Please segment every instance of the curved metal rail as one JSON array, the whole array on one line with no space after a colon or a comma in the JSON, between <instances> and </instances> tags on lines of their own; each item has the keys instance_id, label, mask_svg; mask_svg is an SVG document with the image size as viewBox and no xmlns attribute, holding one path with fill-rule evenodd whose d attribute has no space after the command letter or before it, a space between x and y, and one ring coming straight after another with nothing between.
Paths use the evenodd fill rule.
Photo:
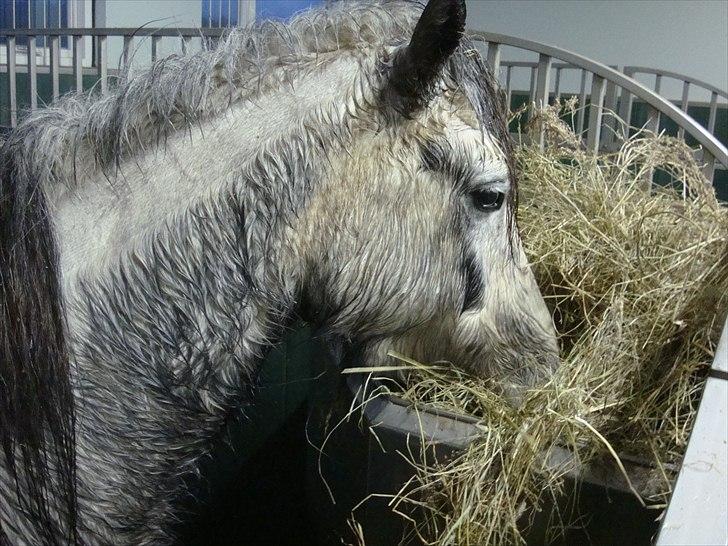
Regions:
<instances>
[{"instance_id":1,"label":"curved metal rail","mask_svg":"<svg viewBox=\"0 0 728 546\"><path fill-rule=\"evenodd\" d=\"M697 103L690 100L690 88L697 88L709 92L711 97L708 105L709 113L707 123L702 125L715 137L718 108L728 108L728 93L711 84L686 75L654 68L633 66L626 66L621 71L634 80L636 74L656 75L653 91L657 94L669 100L661 91L663 78L673 79L682 82L682 95L679 108L689 116L688 108ZM529 90L530 102L534 102L536 70L539 62L531 61L514 61L506 60L501 62L501 68L505 69L506 91L509 105L512 94L511 82L513 69L523 68L530 69ZM568 70L582 70L578 67L564 62L552 63L552 68L555 72L553 95L557 99L561 97L562 74ZM617 105L617 97L613 84L607 83L604 108L614 111ZM623 91L621 114L626 121L626 115L631 114L631 99L628 92ZM586 75L584 72L579 95L583 101L586 97ZM583 130L583 110L579 110L576 123L576 127L579 131ZM680 138L684 138L684 129L679 127L678 134ZM621 70L616 66L610 66L617 70ZM719 97L727 100L719 102Z\"/></svg>"},{"instance_id":2,"label":"curved metal rail","mask_svg":"<svg viewBox=\"0 0 728 546\"><path fill-rule=\"evenodd\" d=\"M715 126L716 122L719 97L728 100L728 92L708 83L689 76L665 70L638 66L626 66L623 71L628 76L634 79L636 74L647 74L655 76L654 90L656 94L660 94L663 78L673 79L682 82L682 94L680 108L682 111L687 113L689 104L689 96L691 87L699 88L709 92L711 96L709 108L709 115L707 127L708 132L715 135ZM678 136L683 136L682 127Z\"/></svg>"},{"instance_id":3,"label":"curved metal rail","mask_svg":"<svg viewBox=\"0 0 728 546\"><path fill-rule=\"evenodd\" d=\"M728 150L705 128L670 102L638 82L613 68L580 55L554 46L512 36L488 32L470 31L473 40L487 43L487 59L494 73L499 74L501 49L503 45L538 53L539 60L535 69L535 87L531 95L537 105L544 105L548 103L550 92L550 73L554 67L553 59L564 61L567 65L556 65L556 69L570 67L582 69L582 99L586 99L585 90L586 75L590 73L592 77L589 112L586 140L588 149L595 151L599 148L605 97L608 85L623 90L620 112L621 119L630 119L632 97L637 97L648 105L649 110L647 128L656 131L659 126L659 116L663 115L677 123L678 127L691 136L699 143L703 150L702 160L705 164L705 174L711 182L716 161L724 168L728 168Z\"/></svg>"},{"instance_id":4,"label":"curved metal rail","mask_svg":"<svg viewBox=\"0 0 728 546\"><path fill-rule=\"evenodd\" d=\"M678 80L693 86L704 89L718 96L728 99L728 92L721 89L711 84L695 78L682 74L665 70L639 66L625 66L623 72L632 78L636 74L642 73L654 75L661 80L664 77ZM660 92L659 89L655 92Z\"/></svg>"}]
</instances>

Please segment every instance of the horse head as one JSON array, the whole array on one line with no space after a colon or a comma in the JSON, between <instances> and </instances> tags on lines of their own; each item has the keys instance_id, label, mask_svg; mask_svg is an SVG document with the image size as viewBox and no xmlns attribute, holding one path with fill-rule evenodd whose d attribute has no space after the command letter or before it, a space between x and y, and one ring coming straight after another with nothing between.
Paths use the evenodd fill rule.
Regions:
<instances>
[{"instance_id":1,"label":"horse head","mask_svg":"<svg viewBox=\"0 0 728 546\"><path fill-rule=\"evenodd\" d=\"M376 78L369 78L371 100L359 109L347 149L336 157L315 191L299 225L300 249L310 267L304 274L305 300L315 319L361 346L370 364L384 364L391 348L426 362L446 361L467 367L472 373L499 380L507 394L517 399L521 390L547 378L557 365L557 347L552 320L525 257L515 222L517 184L505 115L490 74L469 42L464 38L465 2L458 0L430 0L417 22L408 44L383 48L374 55Z\"/></svg>"}]
</instances>

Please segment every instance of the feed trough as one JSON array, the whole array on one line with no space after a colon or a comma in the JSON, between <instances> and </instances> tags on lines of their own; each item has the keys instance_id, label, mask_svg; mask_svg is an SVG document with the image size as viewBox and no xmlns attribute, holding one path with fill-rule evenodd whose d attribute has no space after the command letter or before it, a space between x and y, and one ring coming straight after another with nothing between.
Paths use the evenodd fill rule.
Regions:
<instances>
[{"instance_id":1,"label":"feed trough","mask_svg":"<svg viewBox=\"0 0 728 546\"><path fill-rule=\"evenodd\" d=\"M409 510L404 516L393 512L392 497L416 474L411 460L436 457L440 460L457 454L484 432L475 418L439 410L415 409L406 401L391 395L369 397L377 382L360 375L339 376L332 370L315 386L313 417L309 419L308 496L321 544L341 544L341 536L352 542L348 520L353 516L362 529L366 546L421 545L406 517L418 518L417 511ZM557 504L545 502L542 510L531 518L525 512L520 520L529 544L538 545L547 543L568 545L573 544L650 544L658 528L657 512L643 507L630 489L621 472L612 461L605 460L566 475L565 496ZM622 462L634 487L639 491L647 489L649 468L639 461L623 458ZM571 460L573 455L566 449L556 449L544 456L548 465L557 466ZM549 536L556 517L560 518L561 537Z\"/></svg>"}]
</instances>

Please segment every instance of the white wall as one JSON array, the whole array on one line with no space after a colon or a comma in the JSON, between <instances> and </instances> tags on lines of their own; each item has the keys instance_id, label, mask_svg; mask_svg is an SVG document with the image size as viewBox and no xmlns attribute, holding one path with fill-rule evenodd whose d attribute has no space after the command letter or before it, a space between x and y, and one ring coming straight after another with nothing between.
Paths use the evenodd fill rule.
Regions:
<instances>
[{"instance_id":1,"label":"white wall","mask_svg":"<svg viewBox=\"0 0 728 546\"><path fill-rule=\"evenodd\" d=\"M201 0L105 0L106 12L106 25L113 27L130 27L134 28L146 24L154 26L198 27L201 23Z\"/></svg>"},{"instance_id":2,"label":"white wall","mask_svg":"<svg viewBox=\"0 0 728 546\"><path fill-rule=\"evenodd\" d=\"M105 0L105 19L104 26L115 27L137 28L143 25L154 27L201 27L201 0ZM151 42L149 38L136 38L133 46L134 66L141 66L149 63L151 56ZM109 66L117 67L123 48L123 38L111 38L108 44ZM181 41L176 38L163 38L159 45L159 57L181 51ZM194 39L193 48L200 46L199 39Z\"/></svg>"},{"instance_id":3,"label":"white wall","mask_svg":"<svg viewBox=\"0 0 728 546\"><path fill-rule=\"evenodd\" d=\"M468 28L513 35L551 44L583 55L610 65L640 65L674 71L700 79L724 89L728 89L728 0L664 0L620 1L593 0L587 1L561 0L467 0ZM514 58L507 48L503 53L503 59ZM681 89L672 87L668 89L678 97ZM653 83L655 77L641 81Z\"/></svg>"}]
</instances>

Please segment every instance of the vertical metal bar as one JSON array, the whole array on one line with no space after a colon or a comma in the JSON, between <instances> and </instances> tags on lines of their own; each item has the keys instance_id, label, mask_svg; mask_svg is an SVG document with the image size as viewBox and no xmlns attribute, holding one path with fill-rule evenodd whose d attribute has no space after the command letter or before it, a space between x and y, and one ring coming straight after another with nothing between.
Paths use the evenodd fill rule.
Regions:
<instances>
[{"instance_id":1,"label":"vertical metal bar","mask_svg":"<svg viewBox=\"0 0 728 546\"><path fill-rule=\"evenodd\" d=\"M82 35L73 35L73 61L74 83L74 87L76 94L83 94L83 84L82 61L81 49L83 37Z\"/></svg>"},{"instance_id":2,"label":"vertical metal bar","mask_svg":"<svg viewBox=\"0 0 728 546\"><path fill-rule=\"evenodd\" d=\"M560 90L561 76L562 72L562 68L557 68L555 73L554 92L554 98L555 100L559 100L561 95Z\"/></svg>"},{"instance_id":3,"label":"vertical metal bar","mask_svg":"<svg viewBox=\"0 0 728 546\"><path fill-rule=\"evenodd\" d=\"M239 10L240 26L248 26L252 25L255 21L256 13L256 0L240 0Z\"/></svg>"},{"instance_id":4,"label":"vertical metal bar","mask_svg":"<svg viewBox=\"0 0 728 546\"><path fill-rule=\"evenodd\" d=\"M690 82L685 81L683 85L682 97L681 104L681 110L687 114L689 102L689 96Z\"/></svg>"},{"instance_id":5,"label":"vertical metal bar","mask_svg":"<svg viewBox=\"0 0 728 546\"><path fill-rule=\"evenodd\" d=\"M28 36L27 54L28 68L27 76L28 78L28 86L30 98L30 106L31 110L37 109L37 70L36 47L36 36Z\"/></svg>"},{"instance_id":6,"label":"vertical metal bar","mask_svg":"<svg viewBox=\"0 0 728 546\"><path fill-rule=\"evenodd\" d=\"M52 96L53 102L59 98L60 90L59 82L60 54L60 37L56 35L54 36L50 36L50 68L52 87Z\"/></svg>"},{"instance_id":7,"label":"vertical metal bar","mask_svg":"<svg viewBox=\"0 0 728 546\"><path fill-rule=\"evenodd\" d=\"M14 127L17 125L17 97L16 74L16 40L15 36L8 36L6 45L7 59L8 83L8 90L10 113L10 118L11 126Z\"/></svg>"},{"instance_id":8,"label":"vertical metal bar","mask_svg":"<svg viewBox=\"0 0 728 546\"><path fill-rule=\"evenodd\" d=\"M658 133L660 121L660 113L653 107L649 105L646 105L647 109L647 120L644 126L647 130ZM654 174L654 168L649 168L645 174L645 178L646 188L648 192L651 191Z\"/></svg>"},{"instance_id":9,"label":"vertical metal bar","mask_svg":"<svg viewBox=\"0 0 728 546\"><path fill-rule=\"evenodd\" d=\"M536 98L536 67L532 67L530 70L529 98L529 103L532 104L535 102Z\"/></svg>"},{"instance_id":10,"label":"vertical metal bar","mask_svg":"<svg viewBox=\"0 0 728 546\"><path fill-rule=\"evenodd\" d=\"M42 53L43 58L41 62L45 65L49 65L50 63L49 55L50 45L48 40L48 36L43 36ZM42 7L42 22L40 28L46 29L49 27L48 20L48 11L49 7L47 2L43 2Z\"/></svg>"},{"instance_id":11,"label":"vertical metal bar","mask_svg":"<svg viewBox=\"0 0 728 546\"><path fill-rule=\"evenodd\" d=\"M512 93L512 86L511 82L512 74L512 66L507 66L506 71L506 101L509 112L511 107Z\"/></svg>"},{"instance_id":12,"label":"vertical metal bar","mask_svg":"<svg viewBox=\"0 0 728 546\"><path fill-rule=\"evenodd\" d=\"M702 169L703 173L707 180L710 185L713 185L713 180L715 168L715 158L709 151L704 149L703 152L703 159L704 165Z\"/></svg>"},{"instance_id":13,"label":"vertical metal bar","mask_svg":"<svg viewBox=\"0 0 728 546\"><path fill-rule=\"evenodd\" d=\"M616 85L612 82L607 82L605 95L604 108L612 111L613 113L616 109Z\"/></svg>"},{"instance_id":14,"label":"vertical metal bar","mask_svg":"<svg viewBox=\"0 0 728 546\"><path fill-rule=\"evenodd\" d=\"M539 108L543 108L547 106L549 102L550 83L549 81L552 62L552 58L549 56L544 54L540 54L539 57L537 73L537 83L535 99L536 105Z\"/></svg>"},{"instance_id":15,"label":"vertical metal bar","mask_svg":"<svg viewBox=\"0 0 728 546\"><path fill-rule=\"evenodd\" d=\"M500 68L501 46L499 43L489 42L487 52L487 62L493 74L497 76L499 73Z\"/></svg>"},{"instance_id":16,"label":"vertical metal bar","mask_svg":"<svg viewBox=\"0 0 728 546\"><path fill-rule=\"evenodd\" d=\"M659 95L660 93L662 80L662 76L661 74L657 74L655 78L655 81L654 92Z\"/></svg>"},{"instance_id":17,"label":"vertical metal bar","mask_svg":"<svg viewBox=\"0 0 728 546\"><path fill-rule=\"evenodd\" d=\"M541 109L547 107L549 103L549 94L550 88L549 81L552 62L552 58L544 54L540 54L538 64L535 103L537 108ZM543 149L545 144L545 131L543 125L539 133L538 141L540 149Z\"/></svg>"},{"instance_id":18,"label":"vertical metal bar","mask_svg":"<svg viewBox=\"0 0 728 546\"><path fill-rule=\"evenodd\" d=\"M712 92L711 94L710 109L708 125L707 129L709 133L714 134L717 114L717 100L718 96L716 92Z\"/></svg>"},{"instance_id":19,"label":"vertical metal bar","mask_svg":"<svg viewBox=\"0 0 728 546\"><path fill-rule=\"evenodd\" d=\"M104 95L108 93L108 61L107 40L107 36L103 35L99 35L97 43L98 45L98 75L100 82L101 93Z\"/></svg>"},{"instance_id":20,"label":"vertical metal bar","mask_svg":"<svg viewBox=\"0 0 728 546\"><path fill-rule=\"evenodd\" d=\"M619 116L623 123L624 131L624 137L628 138L630 134L630 129L632 125L631 121L633 102L633 95L626 89L622 87L622 92L620 97ZM635 75L635 71L630 68L632 67L625 66L623 72L628 77L634 79Z\"/></svg>"},{"instance_id":21,"label":"vertical metal bar","mask_svg":"<svg viewBox=\"0 0 728 546\"><path fill-rule=\"evenodd\" d=\"M633 100L632 94L627 89L623 88L621 95L619 109L619 118L624 122L625 138L629 136L629 130L631 123L632 104Z\"/></svg>"},{"instance_id":22,"label":"vertical metal bar","mask_svg":"<svg viewBox=\"0 0 728 546\"><path fill-rule=\"evenodd\" d=\"M123 52L122 56L123 62L123 66L124 70L128 71L129 69L131 50L133 42L133 36L125 35L123 38Z\"/></svg>"},{"instance_id":23,"label":"vertical metal bar","mask_svg":"<svg viewBox=\"0 0 728 546\"><path fill-rule=\"evenodd\" d=\"M644 126L646 129L652 132L657 133L659 132L660 120L660 112L653 107L647 104L647 120Z\"/></svg>"},{"instance_id":24,"label":"vertical metal bar","mask_svg":"<svg viewBox=\"0 0 728 546\"><path fill-rule=\"evenodd\" d=\"M153 35L151 38L151 58L153 63L158 60L159 50L159 45L161 41L161 36Z\"/></svg>"},{"instance_id":25,"label":"vertical metal bar","mask_svg":"<svg viewBox=\"0 0 728 546\"><path fill-rule=\"evenodd\" d=\"M683 86L682 96L681 103L681 109L686 115L688 111L689 101L689 94L690 84L688 81L684 81ZM678 138L682 139L684 136L685 128L681 126L678 130Z\"/></svg>"},{"instance_id":26,"label":"vertical metal bar","mask_svg":"<svg viewBox=\"0 0 728 546\"><path fill-rule=\"evenodd\" d=\"M608 130L603 130L601 137L602 144L606 146L613 142L615 133L615 124L614 113L616 109L616 99L617 93L615 84L607 81L603 111L610 112L603 124L603 129L610 129Z\"/></svg>"},{"instance_id":27,"label":"vertical metal bar","mask_svg":"<svg viewBox=\"0 0 728 546\"><path fill-rule=\"evenodd\" d=\"M580 87L579 104L579 109L577 115L577 123L576 132L581 134L584 130L585 117L586 105L586 87L587 71L583 69L582 70Z\"/></svg>"},{"instance_id":28,"label":"vertical metal bar","mask_svg":"<svg viewBox=\"0 0 728 546\"><path fill-rule=\"evenodd\" d=\"M605 94L606 83L603 77L593 74L592 79L589 114L589 120L587 130L587 150L596 154L599 147L600 139L602 116L602 110Z\"/></svg>"}]
</instances>

